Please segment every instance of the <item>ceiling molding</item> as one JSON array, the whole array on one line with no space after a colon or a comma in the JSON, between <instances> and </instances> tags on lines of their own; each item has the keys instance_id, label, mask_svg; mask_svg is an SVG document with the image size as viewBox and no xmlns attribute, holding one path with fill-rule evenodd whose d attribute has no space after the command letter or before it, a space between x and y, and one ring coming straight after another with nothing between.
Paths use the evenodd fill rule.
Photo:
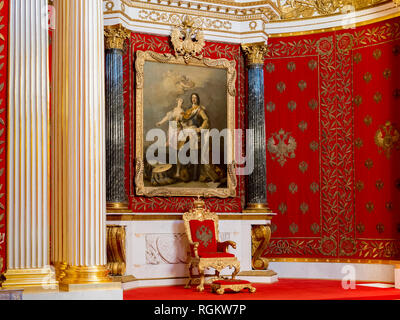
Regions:
<instances>
[{"instance_id":1,"label":"ceiling molding","mask_svg":"<svg viewBox=\"0 0 400 320\"><path fill-rule=\"evenodd\" d=\"M185 17L189 15L196 21L197 26L203 30L206 40L235 43L249 43L267 41L269 37L319 32L326 30L352 28L359 24L399 14L400 10L392 1L380 0L344 0L340 1L314 0L284 0L240 1L206 0L201 1L175 0L103 0L105 21L105 25L122 24L128 29L135 32L152 33L163 35L170 35L173 26L181 24Z\"/></svg>"}]
</instances>

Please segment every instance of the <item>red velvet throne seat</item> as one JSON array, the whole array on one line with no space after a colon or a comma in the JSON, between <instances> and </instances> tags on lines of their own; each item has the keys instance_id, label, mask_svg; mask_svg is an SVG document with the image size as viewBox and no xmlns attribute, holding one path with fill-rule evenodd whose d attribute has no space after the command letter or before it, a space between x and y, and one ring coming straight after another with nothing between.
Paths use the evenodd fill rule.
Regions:
<instances>
[{"instance_id":1,"label":"red velvet throne seat","mask_svg":"<svg viewBox=\"0 0 400 320\"><path fill-rule=\"evenodd\" d=\"M240 270L240 263L235 255L227 252L229 245L236 249L236 245L234 241L219 242L218 222L219 223L217 214L211 212L204 207L204 201L200 200L195 200L193 209L183 215L184 224L190 247L189 259L188 263L189 271L189 279L185 287L189 289L194 279L193 269L197 267L200 278L200 285L196 288L200 291L204 291L204 273L206 269L211 268L215 269L215 274L219 279L220 273L225 267L236 268L232 275L233 280Z\"/></svg>"}]
</instances>

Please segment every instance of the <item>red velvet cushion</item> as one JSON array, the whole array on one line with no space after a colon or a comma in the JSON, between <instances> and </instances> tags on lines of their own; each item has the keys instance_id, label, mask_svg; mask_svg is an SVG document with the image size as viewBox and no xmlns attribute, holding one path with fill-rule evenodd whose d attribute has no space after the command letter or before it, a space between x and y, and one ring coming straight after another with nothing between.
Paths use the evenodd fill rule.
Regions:
<instances>
[{"instance_id":1,"label":"red velvet cushion","mask_svg":"<svg viewBox=\"0 0 400 320\"><path fill-rule=\"evenodd\" d=\"M202 221L196 220L191 220L190 225L192 240L194 242L199 242L198 251L199 255L203 252L217 252L217 243L215 233L215 228L213 220L206 220Z\"/></svg>"},{"instance_id":2,"label":"red velvet cushion","mask_svg":"<svg viewBox=\"0 0 400 320\"><path fill-rule=\"evenodd\" d=\"M203 252L198 255L202 258L222 258L235 257L234 254L222 252Z\"/></svg>"},{"instance_id":3,"label":"red velvet cushion","mask_svg":"<svg viewBox=\"0 0 400 320\"><path fill-rule=\"evenodd\" d=\"M241 280L217 280L212 282L214 283L212 284L227 285L233 285L246 284L250 284L250 282L249 281Z\"/></svg>"}]
</instances>

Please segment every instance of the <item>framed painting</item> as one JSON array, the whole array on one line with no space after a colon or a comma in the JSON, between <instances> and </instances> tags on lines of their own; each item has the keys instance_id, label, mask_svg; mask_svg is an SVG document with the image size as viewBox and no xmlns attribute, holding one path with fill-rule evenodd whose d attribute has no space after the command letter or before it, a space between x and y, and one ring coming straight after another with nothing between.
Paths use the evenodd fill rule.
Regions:
<instances>
[{"instance_id":1,"label":"framed painting","mask_svg":"<svg viewBox=\"0 0 400 320\"><path fill-rule=\"evenodd\" d=\"M137 51L136 64L136 162L135 185L136 194L146 196L194 196L227 198L236 196L235 149L234 133L235 125L236 67L236 62L225 59L193 58L189 60L169 54L160 54L149 51Z\"/></svg>"}]
</instances>

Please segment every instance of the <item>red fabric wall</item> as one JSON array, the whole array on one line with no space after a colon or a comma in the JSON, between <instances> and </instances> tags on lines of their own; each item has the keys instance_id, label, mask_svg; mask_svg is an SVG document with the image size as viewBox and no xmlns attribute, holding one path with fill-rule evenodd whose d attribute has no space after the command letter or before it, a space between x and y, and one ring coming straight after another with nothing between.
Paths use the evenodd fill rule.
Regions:
<instances>
[{"instance_id":1,"label":"red fabric wall","mask_svg":"<svg viewBox=\"0 0 400 320\"><path fill-rule=\"evenodd\" d=\"M159 53L172 53L169 37L132 33L130 40L126 48L126 52L124 56L124 87L125 115L126 123L125 121L126 139L125 157L126 169L126 190L128 190L130 206L133 212L155 212L159 213L176 212L184 212L191 208L194 199L191 197L151 197L151 198L135 196L135 188L134 184L135 174L135 84L135 51L140 50L145 51L150 50ZM207 42L204 54L205 57L217 59L222 58L236 61L238 74L236 86L238 90L238 95L236 101L236 128L245 128L245 77L244 60L239 45L235 45ZM206 200L207 207L218 212L241 212L245 194L244 177L238 176L237 197L225 199L211 198Z\"/></svg>"},{"instance_id":2,"label":"red fabric wall","mask_svg":"<svg viewBox=\"0 0 400 320\"><path fill-rule=\"evenodd\" d=\"M277 258L289 257L316 258L398 259L400 255L400 167L399 139L400 121L399 115L400 89L400 19L396 19L352 29L306 36L272 39L269 43L270 51L265 62L265 81L267 144L268 192L270 208L279 215L273 219L273 232L271 245L264 255ZM376 143L375 136L382 141L385 136L386 147L382 148ZM285 153L277 151L278 143ZM388 123L387 129L383 126Z\"/></svg>"},{"instance_id":3,"label":"red fabric wall","mask_svg":"<svg viewBox=\"0 0 400 320\"><path fill-rule=\"evenodd\" d=\"M0 272L4 272L6 265L6 204L6 165L7 161L6 154L7 133L6 129L7 115L7 79L8 71L7 73L8 49L8 38L9 4L8 0L2 0L0 3Z\"/></svg>"}]
</instances>

